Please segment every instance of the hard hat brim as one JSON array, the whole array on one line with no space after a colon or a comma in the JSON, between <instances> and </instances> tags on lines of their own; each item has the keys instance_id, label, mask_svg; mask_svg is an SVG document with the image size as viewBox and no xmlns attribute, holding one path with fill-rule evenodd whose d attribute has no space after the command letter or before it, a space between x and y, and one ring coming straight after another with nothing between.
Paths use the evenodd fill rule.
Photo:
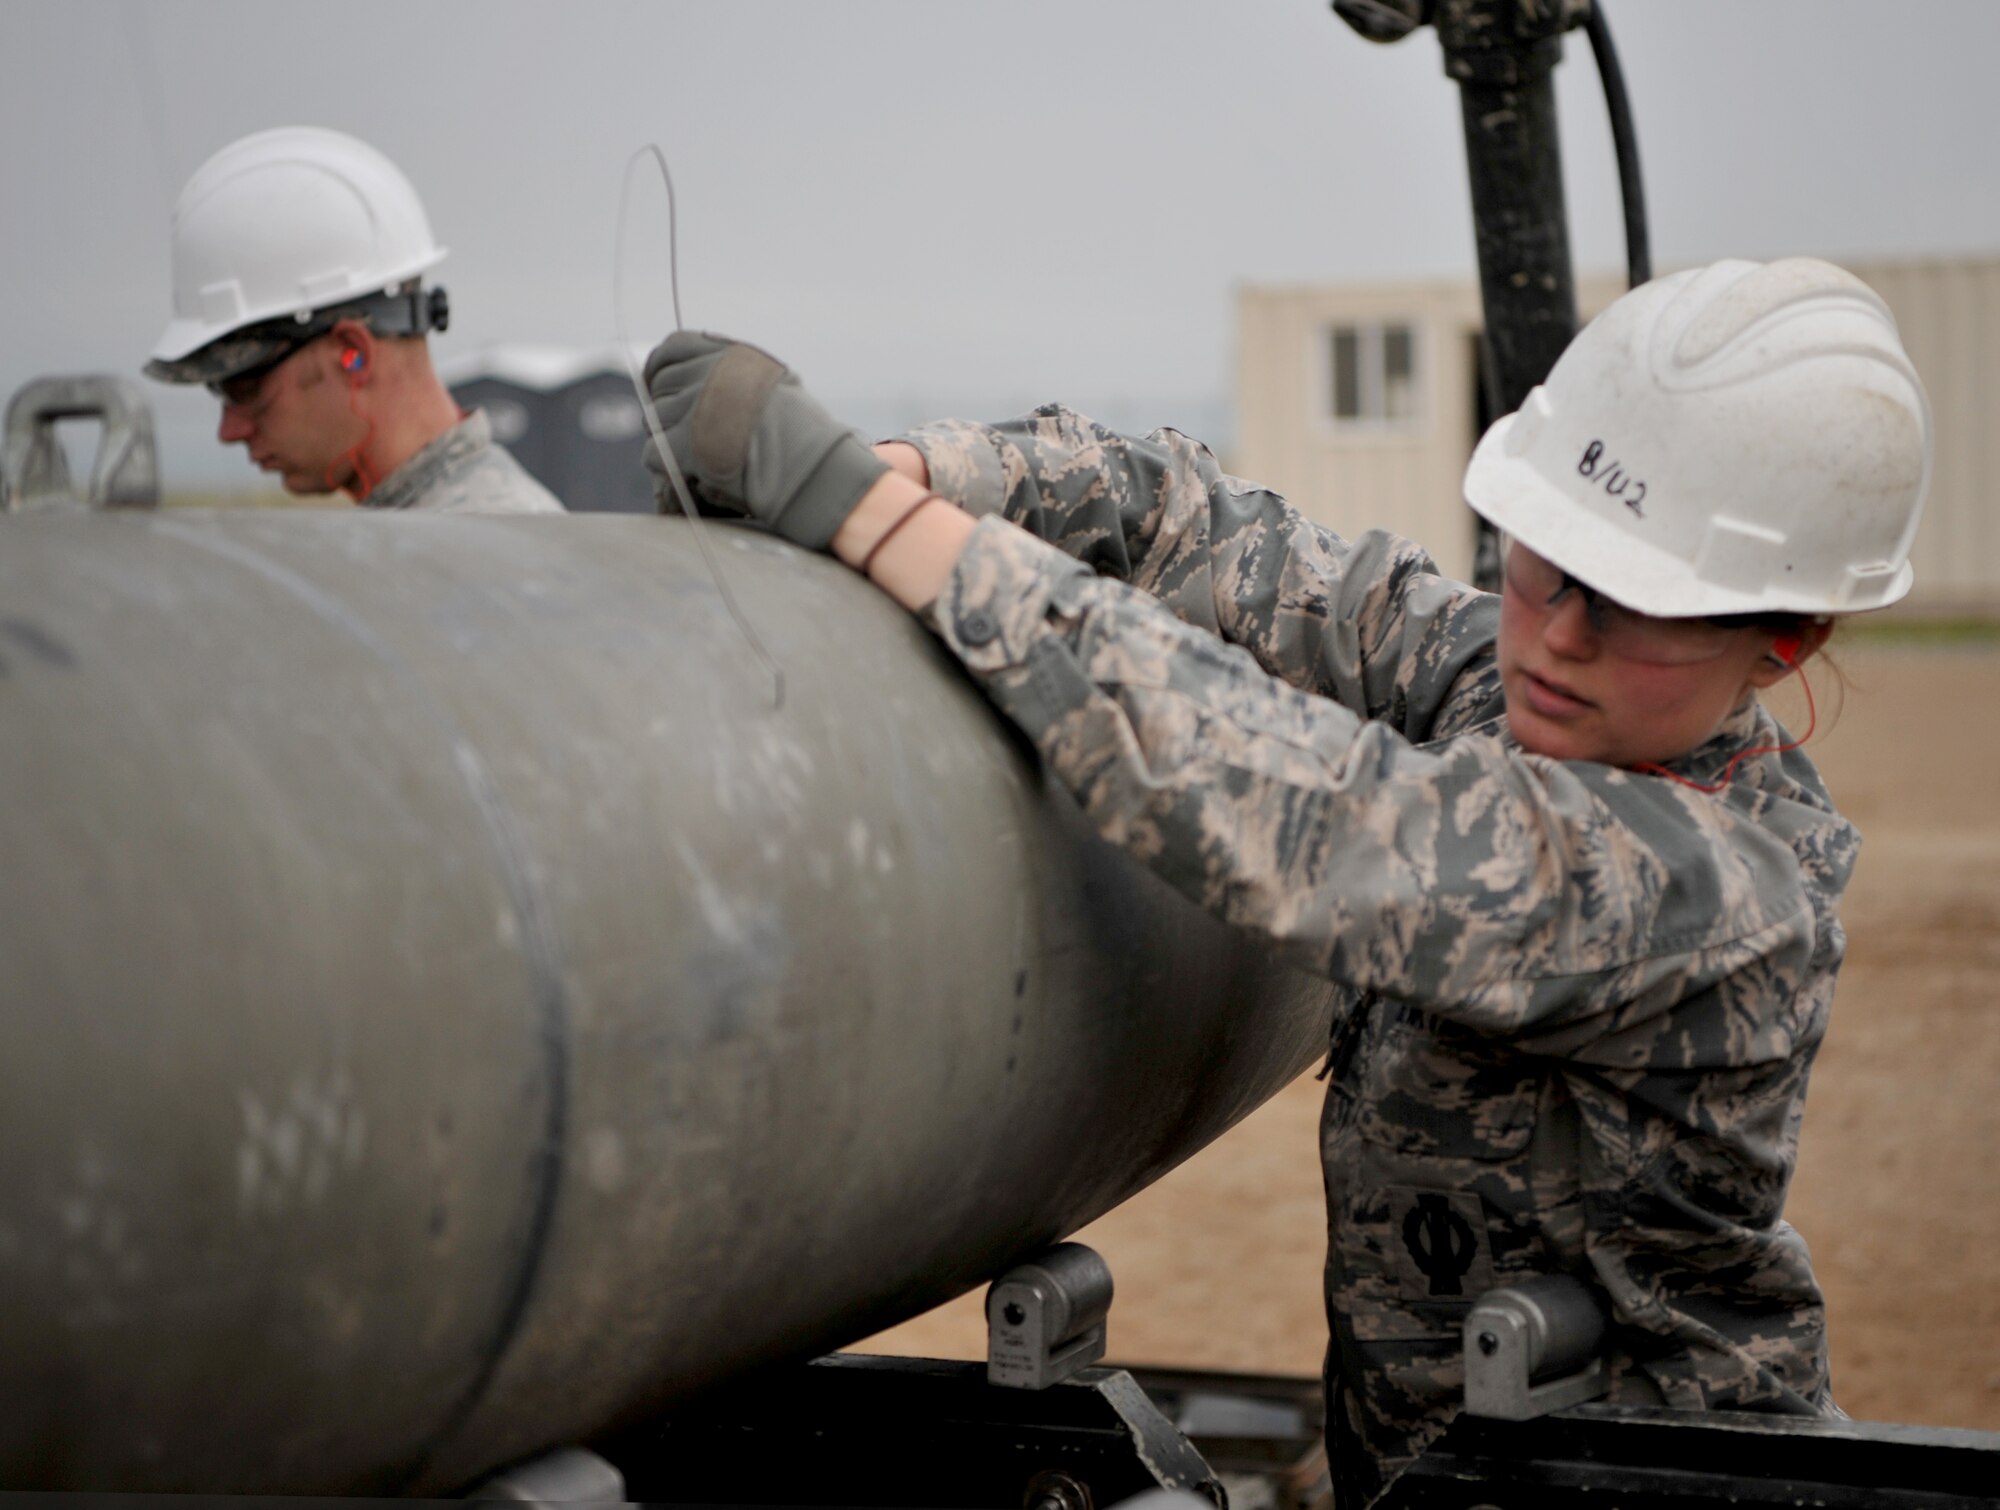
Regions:
<instances>
[{"instance_id":1,"label":"hard hat brim","mask_svg":"<svg viewBox=\"0 0 2000 1510\"><path fill-rule=\"evenodd\" d=\"M175 359L168 359L156 354L143 369L147 377L168 384L192 384L224 381L274 361L319 332L305 326L296 336L267 331L247 331L215 340Z\"/></svg>"},{"instance_id":2,"label":"hard hat brim","mask_svg":"<svg viewBox=\"0 0 2000 1510\"><path fill-rule=\"evenodd\" d=\"M168 324L156 342L151 355L154 362L175 363L224 338L229 332L219 331L212 322L176 318Z\"/></svg>"},{"instance_id":3,"label":"hard hat brim","mask_svg":"<svg viewBox=\"0 0 2000 1510\"><path fill-rule=\"evenodd\" d=\"M1484 519L1582 583L1626 607L1655 617L1676 618L1778 613L1827 614L1853 612L1889 606L1909 592L1915 574L1908 561L1849 600L1838 602L1814 595L1787 592L1779 582L1752 589L1736 589L1701 579L1689 562L1634 537L1632 533L1586 509L1547 480L1527 459L1509 453L1508 437L1518 417L1511 414L1494 423L1479 442L1464 477L1463 494L1468 505Z\"/></svg>"}]
</instances>

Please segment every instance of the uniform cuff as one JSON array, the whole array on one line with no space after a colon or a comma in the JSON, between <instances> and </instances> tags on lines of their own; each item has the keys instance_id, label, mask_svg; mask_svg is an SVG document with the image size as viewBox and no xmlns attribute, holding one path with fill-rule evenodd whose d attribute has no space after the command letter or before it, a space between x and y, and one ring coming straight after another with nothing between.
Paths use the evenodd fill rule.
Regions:
<instances>
[{"instance_id":1,"label":"uniform cuff","mask_svg":"<svg viewBox=\"0 0 2000 1510\"><path fill-rule=\"evenodd\" d=\"M1050 601L1062 584L1072 577L1091 575L1086 566L1002 519L990 517L982 519L968 538L948 581L931 609L932 627L965 665L976 672L990 673L1023 661L1038 634L1045 633Z\"/></svg>"},{"instance_id":2,"label":"uniform cuff","mask_svg":"<svg viewBox=\"0 0 2000 1510\"><path fill-rule=\"evenodd\" d=\"M948 420L929 424L893 438L916 448L924 457L929 473L929 487L976 516L1003 514L1007 493L1007 479L998 439L987 427L969 422Z\"/></svg>"}]
</instances>

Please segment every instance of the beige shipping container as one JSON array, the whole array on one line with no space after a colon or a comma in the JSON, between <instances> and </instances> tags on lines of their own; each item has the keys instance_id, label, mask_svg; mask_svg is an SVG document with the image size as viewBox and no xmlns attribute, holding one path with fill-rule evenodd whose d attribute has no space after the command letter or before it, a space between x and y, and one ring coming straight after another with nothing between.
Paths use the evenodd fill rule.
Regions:
<instances>
[{"instance_id":1,"label":"beige shipping container","mask_svg":"<svg viewBox=\"0 0 2000 1510\"><path fill-rule=\"evenodd\" d=\"M1237 293L1239 441L1233 464L1245 475L1275 487L1313 518L1349 536L1372 527L1386 527L1424 543L1452 576L1469 576L1476 527L1458 486L1479 430L1479 298L1473 281L1413 283L1242 286ZM2000 614L2000 516L1985 496L1985 481L2000 469L2000 257L1887 263L1844 263L1883 294L1930 392L1936 415L1937 457L1929 501L1915 551L1916 587L1900 614ZM1594 277L1579 280L1580 313L1587 319L1623 291L1622 279Z\"/></svg>"}]
</instances>

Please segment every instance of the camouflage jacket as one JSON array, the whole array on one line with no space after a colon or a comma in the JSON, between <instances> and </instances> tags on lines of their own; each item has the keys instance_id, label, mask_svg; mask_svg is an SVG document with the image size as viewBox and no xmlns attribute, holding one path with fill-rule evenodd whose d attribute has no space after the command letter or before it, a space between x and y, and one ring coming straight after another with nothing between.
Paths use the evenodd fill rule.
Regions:
<instances>
[{"instance_id":1,"label":"camouflage jacket","mask_svg":"<svg viewBox=\"0 0 2000 1510\"><path fill-rule=\"evenodd\" d=\"M1830 1408L1822 1304L1803 1241L1782 1219L1809 1067L1826 1025L1844 938L1835 911L1859 842L1801 753L1751 757L1716 796L1658 777L1524 753L1509 736L1495 657L1498 599L1441 577L1421 548L1379 531L1348 542L1306 520L1274 493L1223 474L1206 448L1171 430L1135 441L1051 407L997 428L947 421L904 437L926 454L937 491L1026 528L982 519L932 612L934 626L1105 834L1204 907L1340 984L1322 1136L1328 1202L1329 1434L1343 1506L1368 1503L1451 1421L1462 1392L1460 1325L1473 1297L1496 1284L1555 1270L1588 1277L1613 1305L1613 1398L1682 1406L1807 1412ZM1784 738L1753 698L1675 769L1713 784L1736 752Z\"/></svg>"},{"instance_id":2,"label":"camouflage jacket","mask_svg":"<svg viewBox=\"0 0 2000 1510\"><path fill-rule=\"evenodd\" d=\"M362 502L364 507L435 512L517 514L565 512L563 505L492 438L490 423L484 410L475 410L383 479Z\"/></svg>"}]
</instances>

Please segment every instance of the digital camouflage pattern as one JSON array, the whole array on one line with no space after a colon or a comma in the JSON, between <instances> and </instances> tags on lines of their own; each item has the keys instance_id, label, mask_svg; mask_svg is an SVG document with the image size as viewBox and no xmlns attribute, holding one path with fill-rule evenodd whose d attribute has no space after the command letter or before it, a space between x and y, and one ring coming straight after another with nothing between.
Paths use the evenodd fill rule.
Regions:
<instances>
[{"instance_id":1,"label":"digital camouflage pattern","mask_svg":"<svg viewBox=\"0 0 2000 1510\"><path fill-rule=\"evenodd\" d=\"M373 488L362 502L365 507L433 512L500 514L562 513L565 507L492 438L489 419L483 410L476 410L422 449Z\"/></svg>"},{"instance_id":2,"label":"digital camouflage pattern","mask_svg":"<svg viewBox=\"0 0 2000 1510\"><path fill-rule=\"evenodd\" d=\"M982 520L931 615L939 634L1028 735L1100 830L1200 904L1345 987L1331 1045L1322 1144L1328 1202L1329 1436L1342 1510L1370 1502L1451 1420L1461 1399L1460 1324L1473 1298L1494 1285L1553 1271L1588 1277L1613 1303L1613 1400L1806 1413L1830 1410L1822 1301L1803 1241L1782 1219L1810 1064L1825 1030L1844 939L1835 911L1859 844L1803 754L1749 758L1718 796L1608 766L1527 755L1509 737L1494 650L1499 600L1441 577L1421 548L1379 531L1347 544L1265 489L1224 475L1206 448L1171 430L1135 441L1050 407L997 428L949 421L905 436L927 456L935 490L1031 530ZM1675 770L1712 784L1739 750L1785 739L1754 699Z\"/></svg>"}]
</instances>

